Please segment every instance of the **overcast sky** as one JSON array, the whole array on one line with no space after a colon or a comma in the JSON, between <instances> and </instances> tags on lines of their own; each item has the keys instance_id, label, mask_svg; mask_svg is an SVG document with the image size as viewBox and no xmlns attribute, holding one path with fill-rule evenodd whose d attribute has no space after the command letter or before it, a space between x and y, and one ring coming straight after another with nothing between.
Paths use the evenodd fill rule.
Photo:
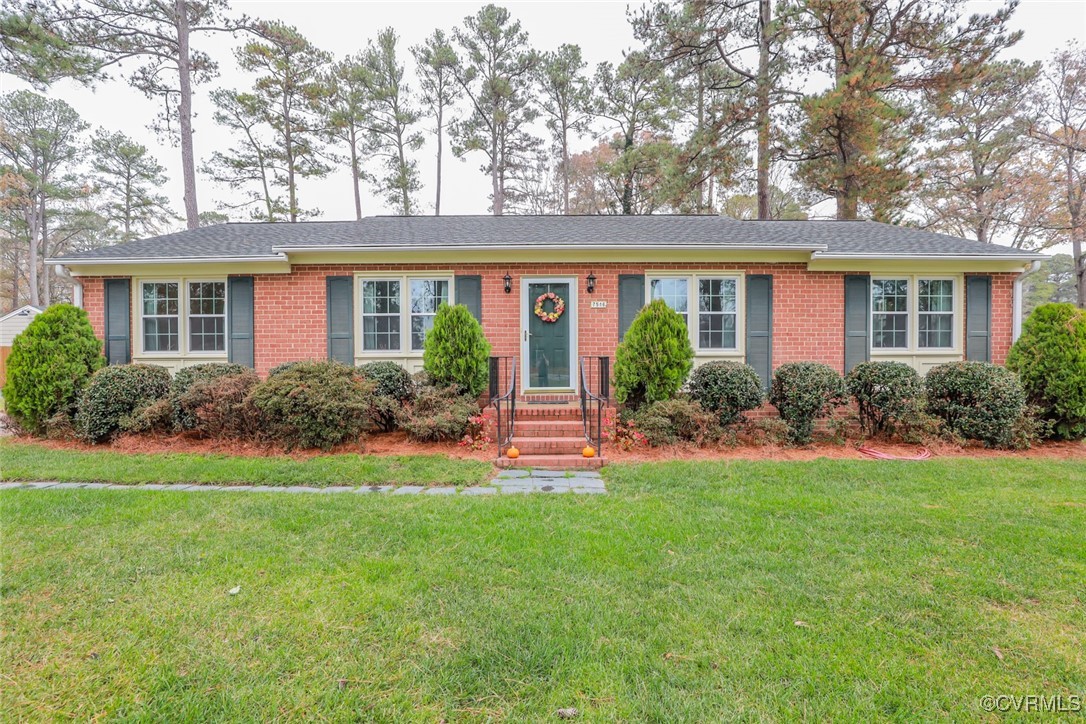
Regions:
<instances>
[{"instance_id":1,"label":"overcast sky","mask_svg":"<svg viewBox=\"0 0 1086 724\"><path fill-rule=\"evenodd\" d=\"M258 18L280 20L296 26L312 43L338 57L357 52L384 27L392 26L400 36L399 52L409 61L408 48L423 41L436 27L449 31L483 4L459 2L283 2L233 2L234 11ZM600 61L621 59L623 51L636 45L626 15L635 4L624 2L580 2L505 2L515 18L520 20L535 49L554 49L563 43L579 44L590 70ZM122 131L148 145L167 170L170 178L166 191L179 214L183 210L179 150L148 130L148 125L160 108L119 79L89 89L70 82L59 82L47 92L68 102L93 126ZM1025 31L1024 39L1007 54L1029 61L1044 59L1056 48L1073 39L1086 39L1086 0L1022 0L1012 25ZM225 34L194 38L193 45L220 61L221 77L195 91L195 148L198 160L206 159L214 149L227 149L230 135L215 128L207 92L216 87L245 88L249 79L237 70L231 49L239 42ZM470 153L463 161L453 158L446 147L442 208L448 214L487 213L489 181L481 172L482 155ZM349 174L344 168L321 180L302 180L299 189L302 207L320 207L323 219L350 219L354 213ZM433 136L427 132L427 145L418 155L423 187L420 197L425 209L432 212L434 163ZM201 176L197 181L200 210L215 210L219 201L235 195ZM364 190L363 214L388 213L368 188ZM1001 1L976 0L968 3L968 12L991 12L1003 5ZM4 91L27 87L18 80L0 74L0 85ZM576 149L587 147L592 139L583 139Z\"/></svg>"}]
</instances>

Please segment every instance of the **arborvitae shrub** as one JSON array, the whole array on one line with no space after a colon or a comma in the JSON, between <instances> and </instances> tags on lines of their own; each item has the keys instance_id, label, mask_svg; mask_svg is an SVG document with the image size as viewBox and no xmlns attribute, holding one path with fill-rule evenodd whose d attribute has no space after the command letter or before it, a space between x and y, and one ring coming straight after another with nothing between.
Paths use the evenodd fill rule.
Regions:
<instances>
[{"instance_id":1,"label":"arborvitae shrub","mask_svg":"<svg viewBox=\"0 0 1086 724\"><path fill-rule=\"evenodd\" d=\"M810 362L782 364L775 372L771 390L770 401L778 410L781 417L789 426L793 443L806 444L812 440L815 419L831 413L838 406L845 402L846 392L844 381L837 371L825 364Z\"/></svg>"},{"instance_id":2,"label":"arborvitae shrub","mask_svg":"<svg viewBox=\"0 0 1086 724\"><path fill-rule=\"evenodd\" d=\"M488 383L490 346L485 337L481 326L465 305L443 305L437 310L432 328L426 336L424 344L424 369L433 385L439 387L455 387L459 393L477 397L486 389Z\"/></svg>"},{"instance_id":3,"label":"arborvitae shrub","mask_svg":"<svg viewBox=\"0 0 1086 724\"><path fill-rule=\"evenodd\" d=\"M860 424L866 433L873 436L882 433L891 433L915 420L917 412L922 409L923 384L920 375L912 366L901 362L876 361L857 364L846 377L847 390L857 401Z\"/></svg>"},{"instance_id":4,"label":"arborvitae shrub","mask_svg":"<svg viewBox=\"0 0 1086 724\"><path fill-rule=\"evenodd\" d=\"M411 375L401 365L391 361L376 361L361 365L359 369L365 377L375 383L374 417L378 427L383 431L391 431L396 429L404 407L413 400L415 395L415 385Z\"/></svg>"},{"instance_id":5,"label":"arborvitae shrub","mask_svg":"<svg viewBox=\"0 0 1086 724\"><path fill-rule=\"evenodd\" d=\"M1009 447L1014 445L1014 430L1026 410L1026 397L1016 374L1004 367L984 362L954 362L937 366L929 371L924 381L927 412L943 420L949 431L968 439L979 440L992 447Z\"/></svg>"},{"instance_id":6,"label":"arborvitae shrub","mask_svg":"<svg viewBox=\"0 0 1086 724\"><path fill-rule=\"evenodd\" d=\"M145 408L160 400L167 398L170 389L171 379L169 371L165 367L143 364L106 366L92 375L81 397L76 418L76 428L81 437L90 442L104 442L133 424L135 416Z\"/></svg>"},{"instance_id":7,"label":"arborvitae shrub","mask_svg":"<svg viewBox=\"0 0 1086 724\"><path fill-rule=\"evenodd\" d=\"M706 410L716 413L721 425L729 425L739 422L743 417L744 412L758 408L765 401L761 381L754 368L746 364L730 361L713 361L695 368L690 378L688 389L690 396Z\"/></svg>"},{"instance_id":8,"label":"arborvitae shrub","mask_svg":"<svg viewBox=\"0 0 1086 724\"><path fill-rule=\"evenodd\" d=\"M635 410L643 404L671 399L679 392L691 371L694 353L690 343L687 328L681 317L662 300L657 299L648 304L632 322L616 352L614 380L616 400Z\"/></svg>"},{"instance_id":9,"label":"arborvitae shrub","mask_svg":"<svg viewBox=\"0 0 1086 724\"><path fill-rule=\"evenodd\" d=\"M253 403L263 416L265 433L288 448L319 448L327 450L340 443L359 439L372 425L373 384L353 367L332 361L317 361L300 363L269 378L255 387L250 396Z\"/></svg>"},{"instance_id":10,"label":"arborvitae shrub","mask_svg":"<svg viewBox=\"0 0 1086 724\"><path fill-rule=\"evenodd\" d=\"M21 427L35 434L44 434L46 422L59 413L72 414L81 393L91 375L106 363L101 351L102 344L95 336L85 311L68 304L56 304L41 312L23 332L16 336L6 363L7 379L3 391L6 410Z\"/></svg>"},{"instance_id":11,"label":"arborvitae shrub","mask_svg":"<svg viewBox=\"0 0 1086 724\"><path fill-rule=\"evenodd\" d=\"M171 386L170 397L174 407L176 422L181 429L191 429L195 427L197 421L191 413L182 409L180 400L195 383L209 381L223 377L240 375L252 371L248 367L233 363L220 363L215 362L198 364L181 368L174 377Z\"/></svg>"},{"instance_id":12,"label":"arborvitae shrub","mask_svg":"<svg viewBox=\"0 0 1086 724\"><path fill-rule=\"evenodd\" d=\"M1068 303L1040 305L1024 322L1021 336L1011 348L1007 361L1008 367L1018 373L1029 402L1039 408L1041 416L1051 424L1051 431L1055 436L1066 439L1080 439L1086 436L1086 311Z\"/></svg>"}]
</instances>

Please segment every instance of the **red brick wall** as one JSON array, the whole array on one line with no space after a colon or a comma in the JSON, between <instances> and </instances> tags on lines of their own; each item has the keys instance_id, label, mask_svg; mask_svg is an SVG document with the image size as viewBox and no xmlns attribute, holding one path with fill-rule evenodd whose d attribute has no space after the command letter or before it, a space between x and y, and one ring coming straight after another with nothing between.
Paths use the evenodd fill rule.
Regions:
<instances>
[{"instance_id":1,"label":"red brick wall","mask_svg":"<svg viewBox=\"0 0 1086 724\"><path fill-rule=\"evenodd\" d=\"M520 305L520 279L525 276L569 276L578 278L579 355L612 355L617 341L618 308L617 277L621 274L642 274L645 264L577 264L474 264L454 267L457 274L478 274L483 276L483 327L495 355L520 355L521 310ZM773 366L795 361L819 361L843 369L843 272L811 272L802 264L725 263L721 264L655 263L647 266L660 271L740 271L750 274L771 274L774 278L774 303ZM356 272L403 273L449 270L449 265L409 265L300 265L290 274L257 274L254 279L256 367L262 374L281 362L326 357L325 277L332 275L350 275ZM1014 273L992 273L992 361L1003 363L1012 340L1012 294ZM83 278L84 304L97 335L104 336L103 279L88 277ZM585 278L591 270L597 278L595 295L585 293ZM502 277L507 273L513 277L512 293L505 295ZM606 300L606 309L590 309L591 301Z\"/></svg>"}]
</instances>

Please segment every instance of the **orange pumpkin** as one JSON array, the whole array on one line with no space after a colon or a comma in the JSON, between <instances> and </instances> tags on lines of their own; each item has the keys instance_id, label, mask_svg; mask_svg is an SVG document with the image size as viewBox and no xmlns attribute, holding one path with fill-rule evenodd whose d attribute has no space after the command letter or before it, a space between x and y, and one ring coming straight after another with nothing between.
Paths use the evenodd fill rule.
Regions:
<instances>
[{"instance_id":1,"label":"orange pumpkin","mask_svg":"<svg viewBox=\"0 0 1086 724\"><path fill-rule=\"evenodd\" d=\"M506 450L506 456L510 459L517 459L520 454L519 450L516 447L512 446Z\"/></svg>"},{"instance_id":2,"label":"orange pumpkin","mask_svg":"<svg viewBox=\"0 0 1086 724\"><path fill-rule=\"evenodd\" d=\"M587 446L583 448L582 453L583 457L588 458L593 458L596 454L596 450L591 446Z\"/></svg>"}]
</instances>

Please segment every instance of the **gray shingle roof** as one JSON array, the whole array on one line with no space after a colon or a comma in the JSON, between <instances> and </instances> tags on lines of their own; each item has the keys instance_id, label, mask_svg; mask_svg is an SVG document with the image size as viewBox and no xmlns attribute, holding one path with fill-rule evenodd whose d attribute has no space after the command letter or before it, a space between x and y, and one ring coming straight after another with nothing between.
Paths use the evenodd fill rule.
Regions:
<instances>
[{"instance_id":1,"label":"gray shingle roof","mask_svg":"<svg viewBox=\"0 0 1086 724\"><path fill-rule=\"evenodd\" d=\"M516 247L537 246L613 248L661 247L794 249L830 255L851 254L919 256L1001 256L1021 258L1033 256L1028 252L999 245L987 244L922 230L866 221L739 221L716 216L660 215L652 216L517 216L369 217L359 221L284 223L231 223L172 233L57 258L57 262L128 260L234 259L275 256L292 250L481 247Z\"/></svg>"}]
</instances>

